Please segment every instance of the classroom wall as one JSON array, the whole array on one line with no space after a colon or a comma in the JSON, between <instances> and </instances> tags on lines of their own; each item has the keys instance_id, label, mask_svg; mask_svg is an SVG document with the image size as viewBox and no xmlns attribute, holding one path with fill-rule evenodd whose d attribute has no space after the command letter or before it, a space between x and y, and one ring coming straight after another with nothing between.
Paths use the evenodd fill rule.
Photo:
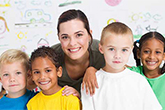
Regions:
<instances>
[{"instance_id":1,"label":"classroom wall","mask_svg":"<svg viewBox=\"0 0 165 110\"><path fill-rule=\"evenodd\" d=\"M164 35L165 33L164 29L165 21L165 0L0 0L0 54L6 50L13 48L20 49L24 51L30 55L32 51L40 46L45 45L51 46L59 42L58 40L56 27L58 18L60 14L66 10L71 9L79 9L83 11L87 16L89 20L91 28L93 32L93 37L96 39L100 39L101 32L103 28L109 23L119 21L124 23L129 26L132 30L134 35L135 40L140 38L142 34L151 31L158 31ZM135 63L132 54L128 63L130 65L135 65Z\"/></svg>"}]
</instances>

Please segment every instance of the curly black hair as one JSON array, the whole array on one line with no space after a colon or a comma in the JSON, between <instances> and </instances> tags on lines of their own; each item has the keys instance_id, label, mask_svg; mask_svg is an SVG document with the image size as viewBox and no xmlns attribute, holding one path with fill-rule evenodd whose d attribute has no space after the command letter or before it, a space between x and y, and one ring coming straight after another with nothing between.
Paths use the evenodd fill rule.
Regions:
<instances>
[{"instance_id":1,"label":"curly black hair","mask_svg":"<svg viewBox=\"0 0 165 110\"><path fill-rule=\"evenodd\" d=\"M55 52L53 49L53 48L46 46L48 47L43 46L41 47L40 47L33 51L32 53L29 61L30 65L30 70L32 70L32 66L31 65L34 60L39 57L46 58L46 56L49 60L50 58L50 60L58 70L59 66L60 67L59 55L56 53Z\"/></svg>"}]
</instances>

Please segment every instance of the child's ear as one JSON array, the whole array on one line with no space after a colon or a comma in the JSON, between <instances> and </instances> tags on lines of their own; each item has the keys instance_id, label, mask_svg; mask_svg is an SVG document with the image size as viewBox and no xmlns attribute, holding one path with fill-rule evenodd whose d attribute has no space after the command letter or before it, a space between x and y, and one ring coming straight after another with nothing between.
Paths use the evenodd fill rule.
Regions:
<instances>
[{"instance_id":1,"label":"child's ear","mask_svg":"<svg viewBox=\"0 0 165 110\"><path fill-rule=\"evenodd\" d=\"M163 59L165 62L165 53L164 51Z\"/></svg>"},{"instance_id":2,"label":"child's ear","mask_svg":"<svg viewBox=\"0 0 165 110\"><path fill-rule=\"evenodd\" d=\"M99 42L99 49L100 53L104 54L103 53L102 46Z\"/></svg>"},{"instance_id":3,"label":"child's ear","mask_svg":"<svg viewBox=\"0 0 165 110\"><path fill-rule=\"evenodd\" d=\"M140 59L140 51L141 50L137 49L137 58Z\"/></svg>"},{"instance_id":4,"label":"child's ear","mask_svg":"<svg viewBox=\"0 0 165 110\"><path fill-rule=\"evenodd\" d=\"M60 77L62 76L62 67L60 66L57 70L57 76Z\"/></svg>"}]
</instances>

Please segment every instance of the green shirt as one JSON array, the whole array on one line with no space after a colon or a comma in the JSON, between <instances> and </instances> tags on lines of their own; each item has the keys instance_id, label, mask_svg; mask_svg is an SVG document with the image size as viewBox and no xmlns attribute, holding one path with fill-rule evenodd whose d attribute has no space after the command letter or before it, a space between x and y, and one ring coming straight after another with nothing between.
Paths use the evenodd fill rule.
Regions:
<instances>
[{"instance_id":1,"label":"green shirt","mask_svg":"<svg viewBox=\"0 0 165 110\"><path fill-rule=\"evenodd\" d=\"M128 68L131 70L139 73L145 77L149 83L155 94L157 98L163 109L161 110L165 110L165 74L163 74L160 76L156 78L147 78L143 73L143 67L141 66L136 67Z\"/></svg>"},{"instance_id":2,"label":"green shirt","mask_svg":"<svg viewBox=\"0 0 165 110\"><path fill-rule=\"evenodd\" d=\"M63 87L63 86L67 85L75 88L80 94L80 90L83 77L77 80L74 80L71 78L69 76L66 69L64 59L64 53L61 47L61 46L60 42L59 44L57 44L51 47L55 50L56 54L57 52L60 56L60 58L62 69L62 77L58 78L58 81L59 85ZM89 58L90 56L89 66L92 66L96 68L96 69L100 69L100 68L104 67L105 63L103 55L99 52L99 41L97 40L93 40L93 42L91 46L88 50L89 50Z\"/></svg>"}]
</instances>

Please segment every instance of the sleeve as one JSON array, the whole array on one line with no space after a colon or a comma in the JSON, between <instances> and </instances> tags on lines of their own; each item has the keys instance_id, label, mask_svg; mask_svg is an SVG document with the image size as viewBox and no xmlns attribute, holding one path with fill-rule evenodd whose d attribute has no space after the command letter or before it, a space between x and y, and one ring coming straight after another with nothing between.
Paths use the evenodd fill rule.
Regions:
<instances>
[{"instance_id":1,"label":"sleeve","mask_svg":"<svg viewBox=\"0 0 165 110\"><path fill-rule=\"evenodd\" d=\"M84 89L83 91L81 88L81 96L82 106L82 110L95 110L93 104L94 106L93 102L93 98L94 97L90 96L90 94L86 94L86 90Z\"/></svg>"},{"instance_id":2,"label":"sleeve","mask_svg":"<svg viewBox=\"0 0 165 110\"><path fill-rule=\"evenodd\" d=\"M90 49L90 66L92 66L98 70L101 68L105 66L105 62L103 54L100 53L99 48L99 41L95 39L94 39Z\"/></svg>"},{"instance_id":3,"label":"sleeve","mask_svg":"<svg viewBox=\"0 0 165 110\"><path fill-rule=\"evenodd\" d=\"M162 110L162 108L155 95L152 89L146 79L144 78L141 82L141 83L143 86L142 91L143 91L142 95L144 96L142 96L143 100L144 104L143 102L144 106L143 105L144 109L142 110Z\"/></svg>"},{"instance_id":4,"label":"sleeve","mask_svg":"<svg viewBox=\"0 0 165 110\"><path fill-rule=\"evenodd\" d=\"M32 110L31 106L31 102L29 101L26 106L27 106L27 110Z\"/></svg>"}]
</instances>

